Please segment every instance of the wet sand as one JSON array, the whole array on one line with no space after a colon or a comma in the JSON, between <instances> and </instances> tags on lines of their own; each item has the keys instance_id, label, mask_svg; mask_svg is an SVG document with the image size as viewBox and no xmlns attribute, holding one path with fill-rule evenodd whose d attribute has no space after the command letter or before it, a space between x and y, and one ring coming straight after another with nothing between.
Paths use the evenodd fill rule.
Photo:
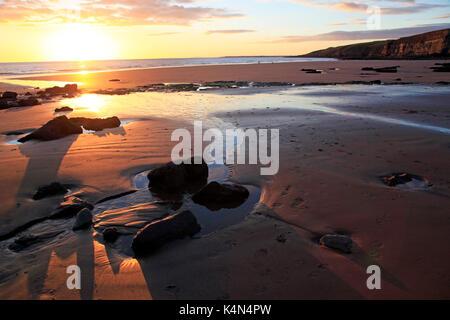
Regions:
<instances>
[{"instance_id":1,"label":"wet sand","mask_svg":"<svg viewBox=\"0 0 450 320\"><path fill-rule=\"evenodd\" d=\"M82 87L89 91L103 89L127 88L158 83L199 83L213 81L242 81L275 82L288 82L297 84L320 83L341 83L353 81L369 81L380 80L384 82L435 83L441 81L450 81L447 73L432 72L429 68L436 63L446 62L439 60L341 60L335 61L258 64L176 67L101 72L72 74L59 74L44 76L32 76L17 78L23 80L44 81L58 81L83 83ZM362 71L362 67L390 67L399 66L398 73L382 73L370 71ZM321 74L306 73L300 69L311 69L323 70ZM117 78L121 81L109 81Z\"/></svg>"},{"instance_id":2,"label":"wet sand","mask_svg":"<svg viewBox=\"0 0 450 320\"><path fill-rule=\"evenodd\" d=\"M8 144L10 137L2 136L0 147L0 169L2 173L0 225L3 233L34 218L47 215L63 198L59 196L35 202L29 199L38 186L54 181L76 184L75 194L93 203L105 197L133 189L133 175L170 160L170 151L175 143L170 141L170 133L177 128L192 129L192 119L203 119L213 125L247 128L280 128L280 172L272 177L260 177L258 165L230 165L229 181L256 186L262 191L260 202L245 220L199 238L174 241L147 258L133 259L113 246L105 245L96 238L93 230L71 232L73 219L49 222L32 227L28 232L60 229L65 231L55 238L15 254L6 247L15 239L0 242L0 297L4 299L328 299L448 299L450 283L449 235L450 179L448 168L450 137L449 91L443 86L338 86L309 88L243 89L196 93L143 93L117 97L91 95L28 108L15 108L0 111L0 124L3 131L38 127L54 116L53 108L68 104L76 109L72 116L108 116L112 114L131 121L118 128L98 133L87 133L50 142L34 142L21 145ZM398 171L406 171L426 178L434 184L428 191L407 191L389 187L381 183L379 176ZM318 245L316 235L335 232L349 235L356 244L352 254L343 254ZM69 291L66 286L66 266L77 263L83 271L81 290ZM382 267L382 290L368 291L366 268L374 263Z\"/></svg>"}]
</instances>

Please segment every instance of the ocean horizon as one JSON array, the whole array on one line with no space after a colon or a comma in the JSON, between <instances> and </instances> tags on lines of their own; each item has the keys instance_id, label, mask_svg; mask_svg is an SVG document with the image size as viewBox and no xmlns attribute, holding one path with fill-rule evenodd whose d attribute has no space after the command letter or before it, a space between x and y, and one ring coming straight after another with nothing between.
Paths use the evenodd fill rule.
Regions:
<instances>
[{"instance_id":1,"label":"ocean horizon","mask_svg":"<svg viewBox=\"0 0 450 320\"><path fill-rule=\"evenodd\" d=\"M325 58L312 58L294 57L272 56L263 56L261 57L253 56L251 57L228 57L206 58L178 58L156 59L99 60L81 61L59 61L37 62L18 62L0 63L0 77L17 76L39 74L72 73L83 72L95 72L117 70L154 68L165 67L199 66L206 65L248 64L267 63L299 62L332 61L337 59Z\"/></svg>"}]
</instances>

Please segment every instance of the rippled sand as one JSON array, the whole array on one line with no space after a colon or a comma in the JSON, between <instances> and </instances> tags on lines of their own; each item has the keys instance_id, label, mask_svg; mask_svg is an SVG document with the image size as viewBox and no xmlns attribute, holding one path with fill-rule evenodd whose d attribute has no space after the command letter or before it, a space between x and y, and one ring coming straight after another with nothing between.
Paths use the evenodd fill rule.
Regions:
<instances>
[{"instance_id":1,"label":"rippled sand","mask_svg":"<svg viewBox=\"0 0 450 320\"><path fill-rule=\"evenodd\" d=\"M229 180L261 189L261 199L255 210L246 207L243 218L205 235L171 243L154 255L137 260L118 247L104 245L93 231L71 232L72 220L53 221L33 226L28 232L63 230L57 237L15 254L7 248L13 239L0 242L0 298L66 299L90 299L269 298L448 298L449 243L450 226L447 222L450 193L448 165L450 138L449 88L442 86L404 85L400 86L334 86L270 89L246 89L185 93L139 93L123 96L87 95L28 108L17 108L0 111L0 124L3 132L39 127L53 117L54 108L67 105L76 109L70 116L103 117L117 115L123 122L122 127L46 142L16 143L18 136L1 136L0 153L0 171L3 179L0 188L0 229L2 234L35 218L45 216L61 201L61 196L35 202L30 199L38 186L55 181L77 185L71 192L92 202L135 188L133 176L170 160L170 152L175 143L170 141L171 132L177 128L192 129L192 120L204 120L205 127L234 128L280 128L280 172L274 177L261 177L257 166L229 165ZM392 189L382 184L378 176L403 170L426 178L434 184L431 190L423 191ZM345 255L320 247L314 239L317 233L339 232L349 234L357 245L352 255ZM383 271L382 291L367 291L365 268L371 264L379 264ZM82 268L82 290L73 292L67 289L65 267L76 263Z\"/></svg>"}]
</instances>

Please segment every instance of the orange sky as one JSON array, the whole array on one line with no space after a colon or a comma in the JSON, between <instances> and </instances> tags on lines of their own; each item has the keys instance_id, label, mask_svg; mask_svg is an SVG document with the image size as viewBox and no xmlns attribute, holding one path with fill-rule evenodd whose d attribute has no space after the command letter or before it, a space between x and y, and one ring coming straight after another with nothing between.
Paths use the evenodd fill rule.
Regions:
<instances>
[{"instance_id":1,"label":"orange sky","mask_svg":"<svg viewBox=\"0 0 450 320\"><path fill-rule=\"evenodd\" d=\"M2 47L0 54L0 62L118 59L200 57L244 55L296 55L331 46L413 34L450 26L448 0L436 0L431 4L413 0L407 1L391 0L381 1L361 0L350 2L335 0L243 0L239 1L223 0L29 0L25 7L22 0L0 0L0 40ZM373 29L367 23L372 14L367 10L373 3L380 6L380 24Z\"/></svg>"}]
</instances>

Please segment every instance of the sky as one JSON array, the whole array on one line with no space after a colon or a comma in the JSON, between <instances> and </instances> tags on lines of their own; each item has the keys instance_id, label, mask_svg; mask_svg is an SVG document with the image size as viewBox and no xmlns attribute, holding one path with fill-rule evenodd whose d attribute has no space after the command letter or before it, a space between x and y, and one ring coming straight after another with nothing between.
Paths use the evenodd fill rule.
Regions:
<instances>
[{"instance_id":1,"label":"sky","mask_svg":"<svg viewBox=\"0 0 450 320\"><path fill-rule=\"evenodd\" d=\"M450 28L450 0L307 0L0 0L0 62L55 61L168 58L271 55L297 55L328 47L360 42L397 38L439 29Z\"/></svg>"}]
</instances>

